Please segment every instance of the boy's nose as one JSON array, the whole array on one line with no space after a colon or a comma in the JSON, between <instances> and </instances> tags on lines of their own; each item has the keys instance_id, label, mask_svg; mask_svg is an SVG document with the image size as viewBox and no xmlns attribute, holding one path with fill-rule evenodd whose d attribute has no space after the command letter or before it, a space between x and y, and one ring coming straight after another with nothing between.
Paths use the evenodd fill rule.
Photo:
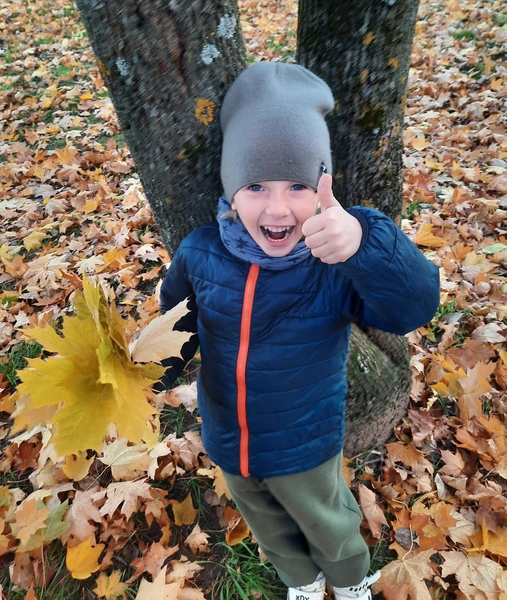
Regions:
<instances>
[{"instance_id":1,"label":"boy's nose","mask_svg":"<svg viewBox=\"0 0 507 600\"><path fill-rule=\"evenodd\" d=\"M273 216L279 217L286 216L290 211L289 204L284 194L270 194L268 202L266 209L266 214Z\"/></svg>"}]
</instances>

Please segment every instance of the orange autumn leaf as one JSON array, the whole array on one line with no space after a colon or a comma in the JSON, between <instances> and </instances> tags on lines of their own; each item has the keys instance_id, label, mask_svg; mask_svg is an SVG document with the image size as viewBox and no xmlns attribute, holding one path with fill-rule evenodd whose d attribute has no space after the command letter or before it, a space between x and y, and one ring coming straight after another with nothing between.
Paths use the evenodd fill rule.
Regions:
<instances>
[{"instance_id":1,"label":"orange autumn leaf","mask_svg":"<svg viewBox=\"0 0 507 600\"><path fill-rule=\"evenodd\" d=\"M231 547L239 543L249 536L250 532L247 524L242 515L236 510L229 506L226 506L224 510L224 517L227 524L226 541Z\"/></svg>"},{"instance_id":2,"label":"orange autumn leaf","mask_svg":"<svg viewBox=\"0 0 507 600\"><path fill-rule=\"evenodd\" d=\"M399 442L393 442L386 445L388 455L392 460L402 462L406 467L410 467L416 475L422 475L426 471L431 474L433 473L434 469L432 463L425 458L423 453L417 449L412 445L405 445Z\"/></svg>"},{"instance_id":3,"label":"orange autumn leaf","mask_svg":"<svg viewBox=\"0 0 507 600\"><path fill-rule=\"evenodd\" d=\"M432 224L428 223L422 226L415 235L414 241L417 245L432 248L439 248L446 245L446 241L442 238L433 234L433 230L434 228Z\"/></svg>"},{"instance_id":4,"label":"orange autumn leaf","mask_svg":"<svg viewBox=\"0 0 507 600\"><path fill-rule=\"evenodd\" d=\"M178 552L180 546L166 547L156 542L149 546L148 550L144 552L142 556L135 559L129 565L137 570L128 581L129 584L138 579L143 574L147 572L154 578L160 571L167 558Z\"/></svg>"},{"instance_id":5,"label":"orange autumn leaf","mask_svg":"<svg viewBox=\"0 0 507 600\"><path fill-rule=\"evenodd\" d=\"M24 501L15 513L15 520L11 526L14 534L20 541L22 545L26 545L34 534L45 527L45 522L51 512L44 506L40 506L39 502L35 497Z\"/></svg>"}]
</instances>

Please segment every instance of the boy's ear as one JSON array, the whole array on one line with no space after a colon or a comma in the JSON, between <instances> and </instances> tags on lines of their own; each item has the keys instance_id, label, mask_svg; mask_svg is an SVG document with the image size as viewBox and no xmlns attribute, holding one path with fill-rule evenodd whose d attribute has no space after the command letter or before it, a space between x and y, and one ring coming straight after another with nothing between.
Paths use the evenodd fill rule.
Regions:
<instances>
[{"instance_id":1,"label":"boy's ear","mask_svg":"<svg viewBox=\"0 0 507 600\"><path fill-rule=\"evenodd\" d=\"M236 210L235 202L234 198L231 202L231 208L234 210Z\"/></svg>"}]
</instances>

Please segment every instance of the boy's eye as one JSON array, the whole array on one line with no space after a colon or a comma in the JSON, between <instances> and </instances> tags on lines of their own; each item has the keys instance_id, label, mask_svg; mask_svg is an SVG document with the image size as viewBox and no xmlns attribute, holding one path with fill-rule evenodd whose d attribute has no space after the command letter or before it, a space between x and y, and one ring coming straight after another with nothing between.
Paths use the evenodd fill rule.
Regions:
<instances>
[{"instance_id":1,"label":"boy's eye","mask_svg":"<svg viewBox=\"0 0 507 600\"><path fill-rule=\"evenodd\" d=\"M295 184L291 186L291 189L295 191L301 191L307 189L307 186L306 186L302 184Z\"/></svg>"},{"instance_id":2,"label":"boy's eye","mask_svg":"<svg viewBox=\"0 0 507 600\"><path fill-rule=\"evenodd\" d=\"M255 192L260 191L262 191L262 186L261 186L258 184L253 184L249 186L248 187L247 189Z\"/></svg>"}]
</instances>

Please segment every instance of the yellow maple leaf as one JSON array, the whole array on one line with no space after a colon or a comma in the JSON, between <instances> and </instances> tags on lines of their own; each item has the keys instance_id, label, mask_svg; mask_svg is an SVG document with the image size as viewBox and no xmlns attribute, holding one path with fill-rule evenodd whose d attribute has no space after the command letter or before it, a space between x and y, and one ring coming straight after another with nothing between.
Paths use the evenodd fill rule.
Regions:
<instances>
[{"instance_id":1,"label":"yellow maple leaf","mask_svg":"<svg viewBox=\"0 0 507 600\"><path fill-rule=\"evenodd\" d=\"M121 573L118 571L113 571L109 577L104 573L100 574L96 581L96 586L93 591L100 598L105 598L105 600L116 600L118 596L122 596L128 588L127 584L121 582Z\"/></svg>"},{"instance_id":2,"label":"yellow maple leaf","mask_svg":"<svg viewBox=\"0 0 507 600\"><path fill-rule=\"evenodd\" d=\"M74 579L87 579L93 573L97 571L100 567L98 559L106 544L99 544L92 546L94 540L94 536L92 536L72 549L67 547L66 561L66 565L71 574Z\"/></svg>"},{"instance_id":3,"label":"yellow maple leaf","mask_svg":"<svg viewBox=\"0 0 507 600\"><path fill-rule=\"evenodd\" d=\"M171 500L170 503L172 504L175 524L179 526L184 525L188 525L193 523L198 513L198 510L194 508L191 494L189 493L183 502L179 502L175 500Z\"/></svg>"},{"instance_id":4,"label":"yellow maple leaf","mask_svg":"<svg viewBox=\"0 0 507 600\"><path fill-rule=\"evenodd\" d=\"M85 278L83 282L84 291L76 293L76 316L64 316L61 337L50 327L43 328L35 327L27 331L26 335L38 341L47 351L57 354L46 359L38 358L28 360L28 367L20 372L19 392L29 398L24 409L14 415L16 427L19 431L19 423L30 422L25 413L45 407L58 405L50 421L53 425L52 441L61 455L77 454L88 449L99 450L111 424L115 425L119 435L135 443L145 442L151 447L156 444L158 435L158 420L153 424L156 409L148 401L149 387L163 375L164 368L153 363L137 364L132 361L126 341L126 323L114 305L108 305L101 288Z\"/></svg>"},{"instance_id":5,"label":"yellow maple leaf","mask_svg":"<svg viewBox=\"0 0 507 600\"><path fill-rule=\"evenodd\" d=\"M34 231L23 239L23 244L27 251L35 250L41 246L42 240L48 235L42 231Z\"/></svg>"}]
</instances>

